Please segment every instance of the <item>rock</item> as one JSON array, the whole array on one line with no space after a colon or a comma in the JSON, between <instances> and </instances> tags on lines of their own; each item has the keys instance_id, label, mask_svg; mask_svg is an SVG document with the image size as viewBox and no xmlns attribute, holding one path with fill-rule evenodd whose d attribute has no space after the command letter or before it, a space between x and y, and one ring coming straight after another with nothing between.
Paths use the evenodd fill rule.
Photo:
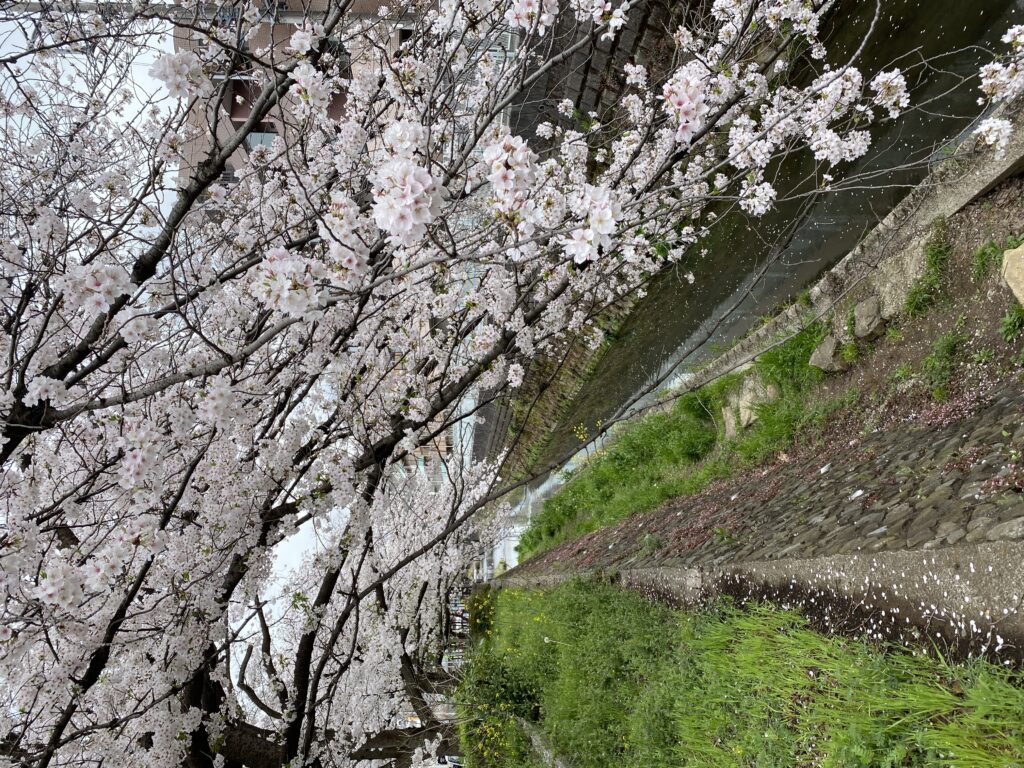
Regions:
<instances>
[{"instance_id":1,"label":"rock","mask_svg":"<svg viewBox=\"0 0 1024 768\"><path fill-rule=\"evenodd\" d=\"M773 385L765 385L758 377L750 375L744 378L740 391L731 396L723 409L722 414L725 425L725 438L730 439L736 436L740 430L747 428L757 420L758 416L756 405L775 399L778 395L778 389Z\"/></svg>"},{"instance_id":2,"label":"rock","mask_svg":"<svg viewBox=\"0 0 1024 768\"><path fill-rule=\"evenodd\" d=\"M738 431L735 409L731 404L722 408L722 417L724 425L724 435L725 439L730 440L734 438L738 435Z\"/></svg>"},{"instance_id":3,"label":"rock","mask_svg":"<svg viewBox=\"0 0 1024 768\"><path fill-rule=\"evenodd\" d=\"M854 310L854 335L859 339L871 340L878 337L884 332L885 322L882 316L880 300L875 295L855 305Z\"/></svg>"},{"instance_id":4,"label":"rock","mask_svg":"<svg viewBox=\"0 0 1024 768\"><path fill-rule=\"evenodd\" d=\"M958 542L966 536L966 531L962 528L952 532L946 537L945 542L950 545L956 544Z\"/></svg>"},{"instance_id":5,"label":"rock","mask_svg":"<svg viewBox=\"0 0 1024 768\"><path fill-rule=\"evenodd\" d=\"M738 422L740 428L746 428L755 422L758 417L756 406L760 404L773 400L778 397L778 389L773 385L763 383L758 377L748 376L744 381L737 402Z\"/></svg>"},{"instance_id":6,"label":"rock","mask_svg":"<svg viewBox=\"0 0 1024 768\"><path fill-rule=\"evenodd\" d=\"M992 525L996 521L992 518L983 516L974 516L967 526L968 533L973 533L981 529L985 529Z\"/></svg>"},{"instance_id":7,"label":"rock","mask_svg":"<svg viewBox=\"0 0 1024 768\"><path fill-rule=\"evenodd\" d=\"M989 541L1012 540L1018 540L1024 538L1024 517L1020 517L994 526L988 530L987 537Z\"/></svg>"},{"instance_id":8,"label":"rock","mask_svg":"<svg viewBox=\"0 0 1024 768\"><path fill-rule=\"evenodd\" d=\"M839 341L832 333L825 337L812 354L808 364L828 373L834 373L846 370L848 364L841 358Z\"/></svg>"},{"instance_id":9,"label":"rock","mask_svg":"<svg viewBox=\"0 0 1024 768\"><path fill-rule=\"evenodd\" d=\"M1024 303L1024 245L1015 249L1004 251L1003 256L1002 277L1019 302Z\"/></svg>"}]
</instances>

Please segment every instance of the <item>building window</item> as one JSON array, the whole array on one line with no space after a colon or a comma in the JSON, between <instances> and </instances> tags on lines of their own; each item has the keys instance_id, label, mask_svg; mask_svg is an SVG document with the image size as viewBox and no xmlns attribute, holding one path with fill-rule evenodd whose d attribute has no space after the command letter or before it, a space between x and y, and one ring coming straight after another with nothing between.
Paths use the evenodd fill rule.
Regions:
<instances>
[{"instance_id":1,"label":"building window","mask_svg":"<svg viewBox=\"0 0 1024 768\"><path fill-rule=\"evenodd\" d=\"M270 147L278 135L276 130L273 125L266 123L261 123L251 132L246 137L246 145L250 151L259 146Z\"/></svg>"}]
</instances>

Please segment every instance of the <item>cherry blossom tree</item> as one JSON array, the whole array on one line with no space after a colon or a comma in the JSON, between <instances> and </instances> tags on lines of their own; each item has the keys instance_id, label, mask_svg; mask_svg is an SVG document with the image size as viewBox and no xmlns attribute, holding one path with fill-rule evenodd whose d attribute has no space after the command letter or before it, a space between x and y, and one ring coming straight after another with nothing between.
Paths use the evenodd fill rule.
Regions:
<instances>
[{"instance_id":1,"label":"cherry blossom tree","mask_svg":"<svg viewBox=\"0 0 1024 768\"><path fill-rule=\"evenodd\" d=\"M595 0L456 0L363 7L349 0L287 5L289 20L256 3L136 3L6 3L0 13L2 88L0 192L2 484L0 515L0 765L343 766L362 760L409 761L451 738L428 705L446 634L444 602L463 573L476 513L503 495L500 460L474 464L455 438L485 403L520 387L530 359L591 328L598 315L698 246L723 202L760 216L776 203L772 165L791 151L812 152L824 173L867 152L872 122L896 117L909 103L901 71L860 72L855 61L827 67L817 29L830 4L799 0L713 0L680 13L670 60L622 65L622 96L608 115L578 115L569 106L525 135L510 135L508 117L523 94L578 52L614 44L642 3ZM274 564L284 541L313 530L321 546L284 572ZM1006 94L1020 78L1015 58L986 73L986 95ZM439 483L409 468L425 449L439 462ZM983 134L998 144L1008 126L992 124Z\"/></svg>"}]
</instances>

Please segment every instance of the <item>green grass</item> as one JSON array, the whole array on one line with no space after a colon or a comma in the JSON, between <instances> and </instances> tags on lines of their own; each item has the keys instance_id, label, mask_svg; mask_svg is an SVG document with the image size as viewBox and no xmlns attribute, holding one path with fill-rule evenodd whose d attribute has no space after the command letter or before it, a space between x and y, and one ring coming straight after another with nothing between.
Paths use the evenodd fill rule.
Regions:
<instances>
[{"instance_id":1,"label":"green grass","mask_svg":"<svg viewBox=\"0 0 1024 768\"><path fill-rule=\"evenodd\" d=\"M910 287L905 302L905 313L911 317L919 317L932 306L941 294L949 260L953 252L946 222L941 218L934 221L929 238L924 247L925 255L925 268L923 273Z\"/></svg>"},{"instance_id":2,"label":"green grass","mask_svg":"<svg viewBox=\"0 0 1024 768\"><path fill-rule=\"evenodd\" d=\"M1017 302L1001 319L1000 331L1003 338L1007 343L1012 343L1018 340L1024 333L1024 306Z\"/></svg>"},{"instance_id":3,"label":"green grass","mask_svg":"<svg viewBox=\"0 0 1024 768\"><path fill-rule=\"evenodd\" d=\"M601 451L572 475L564 488L545 502L543 509L521 540L520 551L533 551L543 542L578 535L624 517L638 510L652 508L678 492L672 476L672 469L685 464L692 464L707 454L715 443L715 424L694 397L683 397L669 413L652 415L619 434L607 449Z\"/></svg>"},{"instance_id":4,"label":"green grass","mask_svg":"<svg viewBox=\"0 0 1024 768\"><path fill-rule=\"evenodd\" d=\"M761 381L778 389L779 397L758 407L758 421L731 441L723 439L722 410L729 398L742 385L742 376L729 375L679 399L670 413L652 415L633 424L616 435L607 446L569 476L564 486L546 501L519 542L520 556L530 556L638 512L651 510L670 498L699 492L711 482L729 475L741 468L762 462L791 445L796 433L810 424L823 422L828 409L811 405L805 395L825 374L806 364L826 329L819 323L788 341L758 356L754 369Z\"/></svg>"},{"instance_id":5,"label":"green grass","mask_svg":"<svg viewBox=\"0 0 1024 768\"><path fill-rule=\"evenodd\" d=\"M939 657L818 634L796 613L759 605L742 609L725 604L698 613L676 611L611 586L576 581L548 592L505 590L498 597L494 637L476 648L459 695L463 742L471 768L507 768L533 765L512 730L516 716L535 720L554 748L577 768L750 768L810 765L838 768L951 766L957 768L1008 768L1024 764L1024 694L1019 677L987 662L953 665Z\"/></svg>"},{"instance_id":6,"label":"green grass","mask_svg":"<svg viewBox=\"0 0 1024 768\"><path fill-rule=\"evenodd\" d=\"M963 322L958 322L955 329L939 337L933 344L932 351L922 362L922 371L924 380L931 389L934 399L940 402L947 400L949 394L948 389L953 377L959 356L968 339L967 335L962 331Z\"/></svg>"},{"instance_id":7,"label":"green grass","mask_svg":"<svg viewBox=\"0 0 1024 768\"><path fill-rule=\"evenodd\" d=\"M542 768L542 764L535 756L528 738L519 724L519 719L536 717L533 702L539 692L525 687L517 671L510 667L497 655L479 652L467 668L456 695L456 712L459 724L460 743L468 764L477 768Z\"/></svg>"},{"instance_id":8,"label":"green grass","mask_svg":"<svg viewBox=\"0 0 1024 768\"><path fill-rule=\"evenodd\" d=\"M994 241L988 241L977 249L972 256L972 278L975 283L979 283L986 279L993 271L1001 266L1003 251L1016 248L1024 242L1024 238L1011 235L1006 239L1005 244L1001 245Z\"/></svg>"}]
</instances>

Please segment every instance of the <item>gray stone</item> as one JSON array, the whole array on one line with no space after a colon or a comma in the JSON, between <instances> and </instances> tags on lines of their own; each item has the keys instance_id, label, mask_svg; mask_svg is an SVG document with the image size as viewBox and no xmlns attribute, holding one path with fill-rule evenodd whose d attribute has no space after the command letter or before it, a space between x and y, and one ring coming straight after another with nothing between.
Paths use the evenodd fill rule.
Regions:
<instances>
[{"instance_id":1,"label":"gray stone","mask_svg":"<svg viewBox=\"0 0 1024 768\"><path fill-rule=\"evenodd\" d=\"M949 536L961 528L960 524L954 521L946 521L941 523L940 523L936 531L937 536L941 538Z\"/></svg>"},{"instance_id":2,"label":"gray stone","mask_svg":"<svg viewBox=\"0 0 1024 768\"><path fill-rule=\"evenodd\" d=\"M722 411L722 415L725 426L725 438L731 439L737 436L740 430L747 428L758 419L757 405L775 399L779 394L777 388L773 385L763 383L757 376L750 375L744 378L740 391L731 396Z\"/></svg>"},{"instance_id":3,"label":"gray stone","mask_svg":"<svg viewBox=\"0 0 1024 768\"><path fill-rule=\"evenodd\" d=\"M1004 251L1003 256L1002 277L1019 302L1024 303L1024 245L1015 249Z\"/></svg>"},{"instance_id":4,"label":"gray stone","mask_svg":"<svg viewBox=\"0 0 1024 768\"><path fill-rule=\"evenodd\" d=\"M876 338L884 332L885 324L881 311L881 305L878 297L873 296L855 305L854 310L854 335L858 338L867 340Z\"/></svg>"},{"instance_id":5,"label":"gray stone","mask_svg":"<svg viewBox=\"0 0 1024 768\"><path fill-rule=\"evenodd\" d=\"M736 401L736 407L738 415L738 424L741 429L746 428L755 422L758 417L756 406L763 403L773 400L778 397L778 389L773 385L763 383L757 376L749 376L744 379L742 387Z\"/></svg>"},{"instance_id":6,"label":"gray stone","mask_svg":"<svg viewBox=\"0 0 1024 768\"><path fill-rule=\"evenodd\" d=\"M981 527L967 533L963 540L965 543L973 543L986 540L987 536L987 528Z\"/></svg>"},{"instance_id":7,"label":"gray stone","mask_svg":"<svg viewBox=\"0 0 1024 768\"><path fill-rule=\"evenodd\" d=\"M947 544L951 545L955 544L965 537L966 532L963 528L959 528L947 536L945 540Z\"/></svg>"},{"instance_id":8,"label":"gray stone","mask_svg":"<svg viewBox=\"0 0 1024 768\"><path fill-rule=\"evenodd\" d=\"M978 496L983 489L985 484L979 480L974 482L971 482L962 487L960 491L960 499L964 500Z\"/></svg>"},{"instance_id":9,"label":"gray stone","mask_svg":"<svg viewBox=\"0 0 1024 768\"><path fill-rule=\"evenodd\" d=\"M828 373L834 373L844 371L849 365L841 358L839 341L834 335L828 334L813 352L808 364Z\"/></svg>"},{"instance_id":10,"label":"gray stone","mask_svg":"<svg viewBox=\"0 0 1024 768\"><path fill-rule=\"evenodd\" d=\"M995 521L993 518L981 516L979 517L974 517L967 526L968 533L973 533L980 529L985 529L992 525Z\"/></svg>"},{"instance_id":11,"label":"gray stone","mask_svg":"<svg viewBox=\"0 0 1024 768\"><path fill-rule=\"evenodd\" d=\"M987 535L988 540L992 541L1007 540L1018 540L1024 538L1024 517L1020 517L994 526L988 530Z\"/></svg>"},{"instance_id":12,"label":"gray stone","mask_svg":"<svg viewBox=\"0 0 1024 768\"><path fill-rule=\"evenodd\" d=\"M913 508L907 502L902 502L888 510L884 519L885 523L890 526L907 521L913 514Z\"/></svg>"},{"instance_id":13,"label":"gray stone","mask_svg":"<svg viewBox=\"0 0 1024 768\"><path fill-rule=\"evenodd\" d=\"M916 548L920 546L925 542L931 540L933 537L933 532L927 528L921 528L907 535L907 546L910 548Z\"/></svg>"}]
</instances>

